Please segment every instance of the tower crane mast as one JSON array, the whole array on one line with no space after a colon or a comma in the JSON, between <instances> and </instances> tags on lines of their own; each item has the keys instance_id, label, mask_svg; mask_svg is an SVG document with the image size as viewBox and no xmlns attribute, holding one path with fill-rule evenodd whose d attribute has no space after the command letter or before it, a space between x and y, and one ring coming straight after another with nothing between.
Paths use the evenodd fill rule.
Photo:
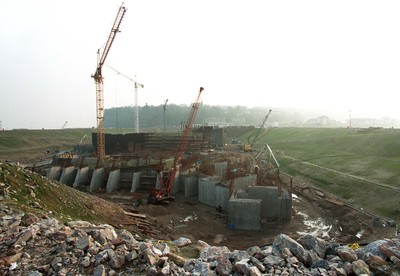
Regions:
<instances>
[{"instance_id":1,"label":"tower crane mast","mask_svg":"<svg viewBox=\"0 0 400 276\"><path fill-rule=\"evenodd\" d=\"M179 145L174 157L173 165L168 172L166 178L160 177L161 189L155 189L150 192L149 199L149 203L155 203L169 198L170 192L175 179L182 156L187 144L189 134L192 129L194 120L196 116L200 103L200 98L201 94L204 89L203 87L200 87L198 94L194 103L192 104L190 112L184 127L185 127L181 137Z\"/></svg>"},{"instance_id":2,"label":"tower crane mast","mask_svg":"<svg viewBox=\"0 0 400 276\"><path fill-rule=\"evenodd\" d=\"M103 51L100 56L100 48L97 53L98 54L97 67L95 73L91 76L94 78L96 86L96 108L97 130L97 155L99 160L103 159L105 155L105 145L104 122L104 104L103 83L102 68L109 52L116 35L119 31L119 28L125 13L126 9L122 4L119 9L112 28L109 36Z\"/></svg>"}]
</instances>

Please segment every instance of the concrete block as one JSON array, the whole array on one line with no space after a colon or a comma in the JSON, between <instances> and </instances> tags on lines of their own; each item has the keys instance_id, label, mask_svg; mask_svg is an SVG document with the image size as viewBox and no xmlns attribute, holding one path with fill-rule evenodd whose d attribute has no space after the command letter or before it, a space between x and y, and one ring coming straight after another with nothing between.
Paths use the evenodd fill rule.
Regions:
<instances>
[{"instance_id":1,"label":"concrete block","mask_svg":"<svg viewBox=\"0 0 400 276\"><path fill-rule=\"evenodd\" d=\"M140 187L140 180L142 173L143 172L134 172L133 174L131 187L130 192L136 192Z\"/></svg>"},{"instance_id":2,"label":"concrete block","mask_svg":"<svg viewBox=\"0 0 400 276\"><path fill-rule=\"evenodd\" d=\"M279 198L279 192L277 186L250 186L249 189L249 199L261 199L263 200L261 208L261 217L266 219L275 220L279 218L280 211Z\"/></svg>"},{"instance_id":3,"label":"concrete block","mask_svg":"<svg viewBox=\"0 0 400 276\"><path fill-rule=\"evenodd\" d=\"M99 168L94 170L92 176L89 188L89 192L97 191L99 188L103 187L104 183L104 168Z\"/></svg>"},{"instance_id":4,"label":"concrete block","mask_svg":"<svg viewBox=\"0 0 400 276\"><path fill-rule=\"evenodd\" d=\"M261 208L262 200L258 199L229 199L228 216L228 221L230 229L251 230L261 230Z\"/></svg>"},{"instance_id":5,"label":"concrete block","mask_svg":"<svg viewBox=\"0 0 400 276\"><path fill-rule=\"evenodd\" d=\"M82 167L84 168L79 168L76 175L75 180L73 184L73 187L77 187L85 185L88 181L89 175L89 167Z\"/></svg>"},{"instance_id":6,"label":"concrete block","mask_svg":"<svg viewBox=\"0 0 400 276\"><path fill-rule=\"evenodd\" d=\"M58 181L60 179L61 173L61 167L59 166L52 166L48 171L46 177L49 179Z\"/></svg>"},{"instance_id":7,"label":"concrete block","mask_svg":"<svg viewBox=\"0 0 400 276\"><path fill-rule=\"evenodd\" d=\"M185 190L184 175L177 172L173 186L171 190L171 193L174 195L180 192L184 192Z\"/></svg>"},{"instance_id":8,"label":"concrete block","mask_svg":"<svg viewBox=\"0 0 400 276\"><path fill-rule=\"evenodd\" d=\"M198 175L190 174L186 175L181 175L182 178L184 183L184 188L185 196L188 197L193 196L197 196L198 194Z\"/></svg>"},{"instance_id":9,"label":"concrete block","mask_svg":"<svg viewBox=\"0 0 400 276\"><path fill-rule=\"evenodd\" d=\"M76 171L74 166L68 166L70 167L63 168L62 171L61 176L59 182L67 185L71 185L74 181L77 171Z\"/></svg>"},{"instance_id":10,"label":"concrete block","mask_svg":"<svg viewBox=\"0 0 400 276\"><path fill-rule=\"evenodd\" d=\"M211 178L204 178L200 177L199 179L198 192L199 197L199 201L210 206L215 207L216 207L216 185L217 183Z\"/></svg>"},{"instance_id":11,"label":"concrete block","mask_svg":"<svg viewBox=\"0 0 400 276\"><path fill-rule=\"evenodd\" d=\"M119 189L120 187L120 170L118 169L110 172L107 182L106 191L106 192L111 193L109 192L113 192Z\"/></svg>"}]
</instances>

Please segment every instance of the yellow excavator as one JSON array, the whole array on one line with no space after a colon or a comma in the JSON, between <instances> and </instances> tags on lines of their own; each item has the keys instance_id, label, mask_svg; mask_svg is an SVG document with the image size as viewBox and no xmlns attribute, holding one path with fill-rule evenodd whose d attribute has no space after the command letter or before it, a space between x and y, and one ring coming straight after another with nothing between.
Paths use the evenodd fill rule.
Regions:
<instances>
[{"instance_id":1,"label":"yellow excavator","mask_svg":"<svg viewBox=\"0 0 400 276\"><path fill-rule=\"evenodd\" d=\"M257 141L258 137L260 134L265 125L266 122L272 110L270 109L264 119L260 127L257 131L255 136L254 137L251 142L249 140L251 139L248 139L248 143L246 145L246 143L242 145L242 149L244 152L248 152L253 151L253 146L256 141Z\"/></svg>"}]
</instances>

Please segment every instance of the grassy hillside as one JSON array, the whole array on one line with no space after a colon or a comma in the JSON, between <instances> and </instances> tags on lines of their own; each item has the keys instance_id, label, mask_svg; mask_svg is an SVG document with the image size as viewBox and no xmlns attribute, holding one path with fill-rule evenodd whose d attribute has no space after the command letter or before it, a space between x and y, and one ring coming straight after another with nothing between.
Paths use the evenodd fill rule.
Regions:
<instances>
[{"instance_id":1,"label":"grassy hillside","mask_svg":"<svg viewBox=\"0 0 400 276\"><path fill-rule=\"evenodd\" d=\"M309 128L272 128L262 135L256 144L259 148L266 143L270 145L280 164L281 171L289 174L321 189L336 195L372 213L395 219L400 223L400 129L345 129Z\"/></svg>"}]
</instances>

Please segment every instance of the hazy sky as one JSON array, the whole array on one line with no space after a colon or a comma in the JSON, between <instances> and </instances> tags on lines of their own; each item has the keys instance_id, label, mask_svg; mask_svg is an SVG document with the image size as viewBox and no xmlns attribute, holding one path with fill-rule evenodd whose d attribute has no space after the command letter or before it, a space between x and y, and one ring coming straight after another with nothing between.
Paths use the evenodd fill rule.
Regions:
<instances>
[{"instance_id":1,"label":"hazy sky","mask_svg":"<svg viewBox=\"0 0 400 276\"><path fill-rule=\"evenodd\" d=\"M139 0L125 2L126 14L105 63L126 75L144 84L144 89L139 89L139 105L162 105L166 99L175 104L189 104L194 101L200 86L206 88L201 99L207 105L238 105L276 107L311 108L325 110L335 110L345 118L351 109L352 117L385 116L400 118L398 95L400 88L400 1L339 1L269 1L203 0L199 1L179 0ZM3 0L0 4L0 119L4 128L61 128L67 120L67 127L91 127L96 125L95 83L91 75L96 71L97 49L104 47L122 1L32 0ZM132 82L108 68L103 67L105 108L117 106L134 106L134 87Z\"/></svg>"}]
</instances>

